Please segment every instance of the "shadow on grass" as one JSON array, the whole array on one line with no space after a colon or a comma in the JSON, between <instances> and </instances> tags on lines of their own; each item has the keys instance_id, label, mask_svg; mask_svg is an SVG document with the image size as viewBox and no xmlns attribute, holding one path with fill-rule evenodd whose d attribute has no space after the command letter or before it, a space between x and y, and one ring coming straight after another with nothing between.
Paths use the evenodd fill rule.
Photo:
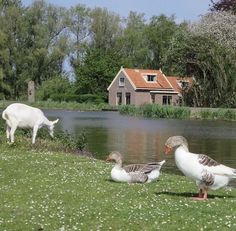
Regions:
<instances>
[{"instance_id":1,"label":"shadow on grass","mask_svg":"<svg viewBox=\"0 0 236 231\"><path fill-rule=\"evenodd\" d=\"M110 182L116 184L122 184L126 185L124 184L129 185L137 185L135 184L140 185L143 183L132 183L117 181L115 181L110 178L109 179L105 179L105 181Z\"/></svg>"},{"instance_id":2,"label":"shadow on grass","mask_svg":"<svg viewBox=\"0 0 236 231\"><path fill-rule=\"evenodd\" d=\"M114 183L121 183L123 182L118 182L114 181L110 178L108 178L103 181Z\"/></svg>"},{"instance_id":3,"label":"shadow on grass","mask_svg":"<svg viewBox=\"0 0 236 231\"><path fill-rule=\"evenodd\" d=\"M105 181L117 184L121 184L134 185L143 185L147 184L145 185L149 184L151 183L149 183L143 182L145 183L139 182L135 182L131 183L118 181L115 181L110 178L108 178L103 181Z\"/></svg>"},{"instance_id":4,"label":"shadow on grass","mask_svg":"<svg viewBox=\"0 0 236 231\"><path fill-rule=\"evenodd\" d=\"M184 192L180 193L174 192L163 191L161 192L156 192L155 195L166 195L170 196L183 197L188 198L197 197L198 195L198 193ZM234 196L228 195L214 195L208 194L208 199L224 198L235 198Z\"/></svg>"}]
</instances>

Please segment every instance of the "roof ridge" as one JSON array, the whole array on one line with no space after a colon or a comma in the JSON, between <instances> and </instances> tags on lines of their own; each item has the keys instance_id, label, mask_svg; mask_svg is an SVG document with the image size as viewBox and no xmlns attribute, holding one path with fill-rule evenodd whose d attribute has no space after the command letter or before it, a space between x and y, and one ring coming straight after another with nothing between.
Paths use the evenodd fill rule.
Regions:
<instances>
[{"instance_id":1,"label":"roof ridge","mask_svg":"<svg viewBox=\"0 0 236 231\"><path fill-rule=\"evenodd\" d=\"M170 82L167 77L162 71L162 70L159 71L162 73L164 77L172 88L173 90L174 88Z\"/></svg>"}]
</instances>

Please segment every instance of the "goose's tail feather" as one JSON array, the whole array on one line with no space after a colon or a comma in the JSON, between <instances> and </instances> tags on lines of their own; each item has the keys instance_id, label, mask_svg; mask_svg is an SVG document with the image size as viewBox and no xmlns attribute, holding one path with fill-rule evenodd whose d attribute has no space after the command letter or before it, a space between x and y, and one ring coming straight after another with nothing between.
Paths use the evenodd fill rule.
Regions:
<instances>
[{"instance_id":1,"label":"goose's tail feather","mask_svg":"<svg viewBox=\"0 0 236 231\"><path fill-rule=\"evenodd\" d=\"M234 169L233 172L233 178L236 178L236 169Z\"/></svg>"}]
</instances>

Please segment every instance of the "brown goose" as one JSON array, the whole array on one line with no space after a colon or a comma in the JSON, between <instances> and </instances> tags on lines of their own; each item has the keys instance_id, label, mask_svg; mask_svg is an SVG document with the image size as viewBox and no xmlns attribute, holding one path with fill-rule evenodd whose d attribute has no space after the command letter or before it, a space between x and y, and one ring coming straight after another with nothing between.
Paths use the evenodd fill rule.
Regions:
<instances>
[{"instance_id":1,"label":"brown goose","mask_svg":"<svg viewBox=\"0 0 236 231\"><path fill-rule=\"evenodd\" d=\"M199 196L194 199L201 200L207 200L207 192L209 188L215 190L225 186L228 184L231 178L236 178L236 169L231 168L217 162L208 156L203 154L196 154L189 152L187 140L181 136L173 136L169 137L165 144L165 154L169 154L173 148L174 149L175 155L175 161L177 166L183 173L185 175L195 181L199 189Z\"/></svg>"},{"instance_id":2,"label":"brown goose","mask_svg":"<svg viewBox=\"0 0 236 231\"><path fill-rule=\"evenodd\" d=\"M132 164L124 166L122 166L122 157L120 153L116 151L112 151L107 158L107 161L115 161L116 165L112 168L111 172L111 176L112 180L119 182L138 183L152 182L158 178L160 174L160 170L162 166L165 162L165 160L164 160L160 162L156 162L144 164Z\"/></svg>"}]
</instances>

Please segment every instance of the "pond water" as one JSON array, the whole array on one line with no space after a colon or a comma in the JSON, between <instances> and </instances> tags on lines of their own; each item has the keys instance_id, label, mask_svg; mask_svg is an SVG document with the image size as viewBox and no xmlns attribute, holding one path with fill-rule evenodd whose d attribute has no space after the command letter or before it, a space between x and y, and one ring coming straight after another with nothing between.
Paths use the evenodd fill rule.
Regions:
<instances>
[{"instance_id":1,"label":"pond water","mask_svg":"<svg viewBox=\"0 0 236 231\"><path fill-rule=\"evenodd\" d=\"M85 112L58 110L44 110L45 114L51 118L60 118L59 126L70 133L77 135L84 131L88 140L88 144L87 149L94 154L96 158L104 160L109 153L114 150L120 151L123 155L125 163L144 163L152 161L159 161L166 159L167 161L162 170L169 172L179 173L174 162L174 155L165 156L163 150L164 144L168 137L174 135L182 135L186 137L189 143L190 152L207 154L219 162L227 165L236 169L236 122L216 121L184 120L162 119L148 119L123 116L116 112Z\"/></svg>"}]
</instances>

